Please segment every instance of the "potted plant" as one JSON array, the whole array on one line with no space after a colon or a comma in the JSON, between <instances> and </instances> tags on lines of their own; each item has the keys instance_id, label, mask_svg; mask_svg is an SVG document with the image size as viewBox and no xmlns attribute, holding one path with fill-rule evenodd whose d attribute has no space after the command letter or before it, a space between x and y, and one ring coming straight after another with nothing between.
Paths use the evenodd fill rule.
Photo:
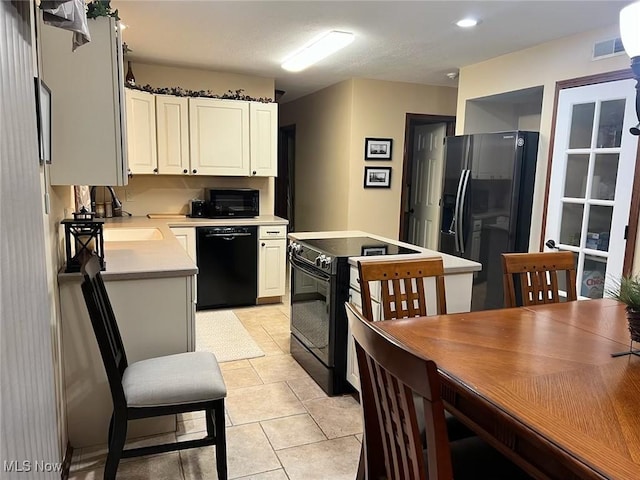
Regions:
<instances>
[{"instance_id":1,"label":"potted plant","mask_svg":"<svg viewBox=\"0 0 640 480\"><path fill-rule=\"evenodd\" d=\"M629 324L629 329L632 342L640 342L640 275L631 275L622 277L615 287L607 292L611 297L616 299L626 305L627 317Z\"/></svg>"}]
</instances>

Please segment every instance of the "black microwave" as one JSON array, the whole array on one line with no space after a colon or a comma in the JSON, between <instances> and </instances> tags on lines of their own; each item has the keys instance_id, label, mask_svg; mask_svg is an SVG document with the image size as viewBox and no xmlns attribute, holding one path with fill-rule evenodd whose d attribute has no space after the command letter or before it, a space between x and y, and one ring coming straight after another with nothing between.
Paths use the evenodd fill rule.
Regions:
<instances>
[{"instance_id":1,"label":"black microwave","mask_svg":"<svg viewBox=\"0 0 640 480\"><path fill-rule=\"evenodd\" d=\"M209 189L209 197L208 214L209 218L249 218L259 216L259 190L251 189Z\"/></svg>"}]
</instances>

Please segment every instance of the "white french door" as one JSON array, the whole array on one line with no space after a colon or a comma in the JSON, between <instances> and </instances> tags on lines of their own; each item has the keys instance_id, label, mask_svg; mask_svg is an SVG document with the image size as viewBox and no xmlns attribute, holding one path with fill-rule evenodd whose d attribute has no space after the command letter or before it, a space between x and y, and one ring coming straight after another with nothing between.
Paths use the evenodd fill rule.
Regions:
<instances>
[{"instance_id":1,"label":"white french door","mask_svg":"<svg viewBox=\"0 0 640 480\"><path fill-rule=\"evenodd\" d=\"M561 90L558 99L551 177L549 189L545 243L552 239L559 249L577 253L577 295L584 298L601 298L622 273L626 244L626 229L631 203L638 137L629 134L629 128L635 124L635 80L629 79Z\"/></svg>"}]
</instances>

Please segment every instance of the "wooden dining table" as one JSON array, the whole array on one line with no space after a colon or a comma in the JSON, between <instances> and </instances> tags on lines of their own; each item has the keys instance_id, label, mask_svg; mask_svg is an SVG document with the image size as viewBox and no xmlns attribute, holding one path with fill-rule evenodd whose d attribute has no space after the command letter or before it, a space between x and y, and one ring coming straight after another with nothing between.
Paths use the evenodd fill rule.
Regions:
<instances>
[{"instance_id":1,"label":"wooden dining table","mask_svg":"<svg viewBox=\"0 0 640 480\"><path fill-rule=\"evenodd\" d=\"M624 305L610 299L569 302L565 303L378 322L376 326L413 352L435 361L439 370L445 407L486 440L534 476L541 479L640 479L640 357L635 355L612 357L613 353L630 350L630 338Z\"/></svg>"}]
</instances>

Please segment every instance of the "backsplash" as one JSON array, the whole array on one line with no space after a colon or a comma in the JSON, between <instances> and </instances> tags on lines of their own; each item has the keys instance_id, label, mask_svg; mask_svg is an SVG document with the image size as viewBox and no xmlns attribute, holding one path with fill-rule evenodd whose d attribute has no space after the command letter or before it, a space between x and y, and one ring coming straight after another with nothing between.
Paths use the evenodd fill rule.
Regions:
<instances>
[{"instance_id":1,"label":"backsplash","mask_svg":"<svg viewBox=\"0 0 640 480\"><path fill-rule=\"evenodd\" d=\"M222 187L227 188L252 188L260 190L260 215L272 215L274 210L274 179L270 177L228 177L186 176L134 175L126 187L115 187L115 191L122 202L124 211L128 212L135 216L142 216L152 213L169 213L188 214L191 200L196 199L204 199L205 189ZM108 200L108 192L98 187L97 201L101 201L102 196L105 192Z\"/></svg>"}]
</instances>

